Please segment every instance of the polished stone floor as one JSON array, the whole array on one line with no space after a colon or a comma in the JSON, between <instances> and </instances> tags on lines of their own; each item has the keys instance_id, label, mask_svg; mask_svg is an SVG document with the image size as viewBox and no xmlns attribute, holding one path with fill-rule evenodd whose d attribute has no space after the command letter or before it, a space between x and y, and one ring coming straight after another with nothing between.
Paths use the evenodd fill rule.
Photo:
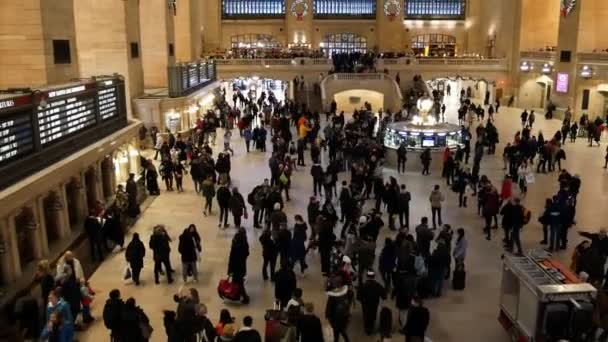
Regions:
<instances>
[{"instance_id":1,"label":"polished stone floor","mask_svg":"<svg viewBox=\"0 0 608 342\"><path fill-rule=\"evenodd\" d=\"M146 245L153 225L165 223L173 240L172 264L178 270L176 283L155 285L153 278L152 252L148 250L142 275L142 286L125 285L121 278L125 262L123 253L114 255L101 265L90 280L98 295L92 306L94 316L99 317L80 337L81 341L102 341L108 333L100 317L109 290L116 288L121 290L123 298L134 297L150 318L155 329L152 341L166 341L162 320L162 311L176 307L172 297L182 286L177 240L180 233L190 223L196 224L204 242L203 259L199 267L199 283L186 285L198 288L202 300L209 308L209 317L216 323L221 308L227 307L239 323L244 315L252 315L256 328L263 332L265 310L272 307L274 289L271 283L263 281L261 274L261 250L258 238L260 231L253 229L251 215L245 224L250 242L251 255L248 260L249 273L247 286L252 302L246 306L221 303L216 291L217 282L226 276L228 254L234 229L217 230L217 216L204 217L202 213L203 199L194 192L191 180L187 178L184 193L162 192L143 214L127 238L134 232L139 232ZM467 261L467 286L465 291L457 292L451 290L448 283L443 297L425 301L431 312L431 323L427 335L436 342L486 341L507 342L509 338L497 321L501 274L501 255L503 251L499 236L495 236L492 241L486 241L482 233L482 219L475 215L475 204L464 210L457 207L457 195L446 190L447 200L444 207L444 222L466 230L469 241ZM585 141L579 140L574 144L566 143L565 148L567 156L565 167L572 173L579 173L582 178L582 188L578 208L576 230L596 230L605 224L605 213L608 185L606 173L603 167L604 148L587 148ZM245 196L265 177L269 176L267 161L268 155L260 152L247 153L237 135L233 137L232 146L236 152L233 162L232 178ZM531 185L524 203L536 215L523 231L523 241L526 249L538 247L542 232L536 218L544 203L544 199L557 191L557 173L536 176L537 182ZM417 171L398 176L393 168L386 167L384 173L386 177L391 175L407 185L412 194L412 222L418 222L421 217L430 215L428 196L434 184L446 184L439 178L440 172L436 170L429 176L421 176ZM497 186L504 175L502 167L502 148L519 128L521 110L513 108L502 108L495 118L501 136L496 156L483 157L481 173L488 175ZM320 273L320 261L317 254L313 253L308 257L310 267L305 276L298 275L298 286L304 290L304 300L315 303L317 315L323 317L326 298ZM307 200L311 193L311 181L308 168L296 172L292 182L292 200L285 206L291 223L296 213L305 215ZM370 341L363 333L360 305L353 312L349 331L352 341ZM560 127L559 120L547 121L538 114L534 132L541 128L548 137ZM558 254L561 259L568 260L577 239L572 231L569 251ZM385 228L378 242L390 234ZM454 119L453 109L450 105L450 120ZM393 301L383 303L393 308Z\"/></svg>"}]
</instances>

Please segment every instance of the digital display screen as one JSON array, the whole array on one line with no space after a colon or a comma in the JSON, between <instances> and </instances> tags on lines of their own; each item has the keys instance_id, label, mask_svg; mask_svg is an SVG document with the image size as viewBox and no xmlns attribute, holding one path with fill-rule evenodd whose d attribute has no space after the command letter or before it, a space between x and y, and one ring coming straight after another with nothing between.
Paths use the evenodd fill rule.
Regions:
<instances>
[{"instance_id":1,"label":"digital display screen","mask_svg":"<svg viewBox=\"0 0 608 342\"><path fill-rule=\"evenodd\" d=\"M0 165L10 160L32 151L34 144L33 134L30 116L31 110L29 108L19 113L19 112L9 116L0 118Z\"/></svg>"},{"instance_id":2,"label":"digital display screen","mask_svg":"<svg viewBox=\"0 0 608 342\"><path fill-rule=\"evenodd\" d=\"M556 90L556 92L561 93L566 93L568 92L569 80L569 74L567 73L557 73Z\"/></svg>"},{"instance_id":3,"label":"digital display screen","mask_svg":"<svg viewBox=\"0 0 608 342\"><path fill-rule=\"evenodd\" d=\"M105 81L98 84L101 86L98 91L97 102L99 113L102 120L106 120L118 116L119 107L118 98L119 98L117 86L113 85L113 81ZM106 85L106 88L102 87Z\"/></svg>"},{"instance_id":4,"label":"digital display screen","mask_svg":"<svg viewBox=\"0 0 608 342\"><path fill-rule=\"evenodd\" d=\"M434 147L435 145L435 141L434 137L424 137L422 141L422 146L425 147Z\"/></svg>"},{"instance_id":5,"label":"digital display screen","mask_svg":"<svg viewBox=\"0 0 608 342\"><path fill-rule=\"evenodd\" d=\"M86 88L84 85L47 93L49 98L45 107L39 106L37 112L37 117L39 128L41 145L44 146L96 124L95 110L96 100L96 92L86 92Z\"/></svg>"}]
</instances>

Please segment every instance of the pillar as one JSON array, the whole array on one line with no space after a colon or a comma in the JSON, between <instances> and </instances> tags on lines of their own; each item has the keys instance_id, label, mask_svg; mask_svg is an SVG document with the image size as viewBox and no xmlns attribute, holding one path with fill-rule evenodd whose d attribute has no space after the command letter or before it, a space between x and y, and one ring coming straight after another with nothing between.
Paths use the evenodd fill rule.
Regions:
<instances>
[{"instance_id":1,"label":"pillar","mask_svg":"<svg viewBox=\"0 0 608 342\"><path fill-rule=\"evenodd\" d=\"M45 214L45 210L49 210L44 206L44 196L38 196L35 201L33 208L34 216L37 222L36 229L34 232L36 250L40 252L35 253L37 259L43 258L49 254L48 238L47 234L46 225L47 224Z\"/></svg>"},{"instance_id":2,"label":"pillar","mask_svg":"<svg viewBox=\"0 0 608 342\"><path fill-rule=\"evenodd\" d=\"M286 0L286 7L285 21L286 33L286 44L295 43L311 43L315 49L318 47L319 42L313 42L313 0L303 0L308 6L307 14L300 19L293 15L291 10L293 3L298 0ZM306 80L309 82L316 82L317 80L316 75L314 80Z\"/></svg>"},{"instance_id":3,"label":"pillar","mask_svg":"<svg viewBox=\"0 0 608 342\"><path fill-rule=\"evenodd\" d=\"M202 7L202 2L208 1L192 0L177 1L175 23L176 61L183 62L195 60L199 58L201 54L201 45Z\"/></svg>"},{"instance_id":4,"label":"pillar","mask_svg":"<svg viewBox=\"0 0 608 342\"><path fill-rule=\"evenodd\" d=\"M141 31L142 59L144 75L144 84L145 88L166 88L168 84L168 74L167 69L168 65L175 63L175 53L177 47L175 43L174 20L173 10L169 8L167 0L147 0L142 2L140 11L141 17L140 23ZM171 48L173 51L173 57L170 52ZM181 1L177 5L181 8Z\"/></svg>"},{"instance_id":5,"label":"pillar","mask_svg":"<svg viewBox=\"0 0 608 342\"><path fill-rule=\"evenodd\" d=\"M102 179L101 166L101 161L97 160L93 166L95 171L94 183L95 185L95 192L97 199L103 201L104 203L106 199L103 192L102 182L101 177Z\"/></svg>"},{"instance_id":6,"label":"pillar","mask_svg":"<svg viewBox=\"0 0 608 342\"><path fill-rule=\"evenodd\" d=\"M386 0L376 0L376 25L377 29L376 32L378 39L377 39L379 51L394 51L399 52L404 50L405 46L405 38L406 32L403 24L404 10L403 1L399 1L400 7L399 6L400 11L393 17L387 16L384 9ZM390 10L394 10L396 8L391 6Z\"/></svg>"},{"instance_id":7,"label":"pillar","mask_svg":"<svg viewBox=\"0 0 608 342\"><path fill-rule=\"evenodd\" d=\"M17 230L15 220L17 214L13 213L8 216L7 220L7 224L9 237L9 242L12 258L13 269L14 275L14 279L19 279L22 274L22 267L20 258L19 245L17 239Z\"/></svg>"},{"instance_id":8,"label":"pillar","mask_svg":"<svg viewBox=\"0 0 608 342\"><path fill-rule=\"evenodd\" d=\"M76 0L74 4L74 13L80 77L86 77L97 75L119 73L125 77L126 84L127 106L128 115L132 118L131 100L143 94L143 74L141 53L142 51L139 30L139 0Z\"/></svg>"},{"instance_id":9,"label":"pillar","mask_svg":"<svg viewBox=\"0 0 608 342\"><path fill-rule=\"evenodd\" d=\"M0 221L0 239L5 243L5 253L0 255L0 263L2 263L2 278L8 283L14 282L21 277L21 272L16 240L16 235L14 230L11 232L8 222L9 222L7 218L2 218Z\"/></svg>"},{"instance_id":10,"label":"pillar","mask_svg":"<svg viewBox=\"0 0 608 342\"><path fill-rule=\"evenodd\" d=\"M67 204L66 189L66 184L62 182L55 191L56 197L54 197L58 200L62 207L62 209L57 212L55 216L57 220L57 224L59 229L59 237L62 239L70 235L71 233L71 228L69 222L69 216Z\"/></svg>"},{"instance_id":11,"label":"pillar","mask_svg":"<svg viewBox=\"0 0 608 342\"><path fill-rule=\"evenodd\" d=\"M87 196L86 185L86 178L85 174L86 170L81 170L80 175L80 181L78 207L80 213L79 217L78 222L84 221L84 220L89 214L88 200Z\"/></svg>"}]
</instances>

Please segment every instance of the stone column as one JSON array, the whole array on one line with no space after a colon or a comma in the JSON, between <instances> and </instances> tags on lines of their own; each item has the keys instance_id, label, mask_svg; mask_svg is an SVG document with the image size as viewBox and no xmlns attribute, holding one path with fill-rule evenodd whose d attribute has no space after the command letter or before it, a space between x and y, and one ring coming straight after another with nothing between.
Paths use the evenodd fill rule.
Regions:
<instances>
[{"instance_id":1,"label":"stone column","mask_svg":"<svg viewBox=\"0 0 608 342\"><path fill-rule=\"evenodd\" d=\"M300 19L296 16L292 15L292 5L299 0L286 0L285 28L286 34L286 44L295 43L309 43L313 44L313 48L317 49L320 43L313 40L313 0L305 0L304 3L306 3L308 7L307 14L301 17ZM318 81L315 74L315 79L307 80L307 84Z\"/></svg>"},{"instance_id":2,"label":"stone column","mask_svg":"<svg viewBox=\"0 0 608 342\"><path fill-rule=\"evenodd\" d=\"M95 170L95 176L94 180L95 186L95 191L97 199L103 201L105 205L105 202L106 198L105 198L103 190L102 182L101 161L97 160L93 166Z\"/></svg>"},{"instance_id":3,"label":"stone column","mask_svg":"<svg viewBox=\"0 0 608 342\"><path fill-rule=\"evenodd\" d=\"M224 49L231 47L221 45L222 39L221 14L221 0L202 0L200 11L201 15L202 47L203 52L212 52L220 48Z\"/></svg>"},{"instance_id":4,"label":"stone column","mask_svg":"<svg viewBox=\"0 0 608 342\"><path fill-rule=\"evenodd\" d=\"M21 276L21 271L20 267L18 249L17 251L16 235L14 229L11 231L9 223L10 215L9 217L0 219L0 240L4 243L5 253L0 255L0 262L2 265L2 278L8 283L12 283Z\"/></svg>"},{"instance_id":5,"label":"stone column","mask_svg":"<svg viewBox=\"0 0 608 342\"><path fill-rule=\"evenodd\" d=\"M55 216L57 221L58 231L60 239L63 239L71 234L71 229L69 221L69 216L67 204L66 190L66 186L63 182L55 191L56 196L56 200L61 204L62 208L61 210L58 210Z\"/></svg>"},{"instance_id":6,"label":"stone column","mask_svg":"<svg viewBox=\"0 0 608 342\"><path fill-rule=\"evenodd\" d=\"M144 74L144 84L146 88L160 88L167 87L168 83L167 79L168 75L167 69L168 65L175 63L175 57L180 48L181 40L176 46L174 27L174 19L173 10L169 8L167 0L146 0L141 3L141 19L140 21L141 31L142 58ZM173 56L169 54L170 45L173 45ZM178 8L182 8L182 2L178 1Z\"/></svg>"},{"instance_id":7,"label":"stone column","mask_svg":"<svg viewBox=\"0 0 608 342\"><path fill-rule=\"evenodd\" d=\"M80 173L80 180L79 197L78 206L80 214L78 220L79 222L84 220L88 215L89 211L87 194L86 185L86 175L85 177L86 170L82 170Z\"/></svg>"},{"instance_id":8,"label":"stone column","mask_svg":"<svg viewBox=\"0 0 608 342\"><path fill-rule=\"evenodd\" d=\"M33 208L35 219L36 217L37 224L36 229L34 235L36 240L35 245L38 247L35 249L40 251L40 255L36 254L36 258L41 258L47 256L49 253L48 239L47 232L45 210L50 210L47 208L45 208L43 195L36 198Z\"/></svg>"}]
</instances>

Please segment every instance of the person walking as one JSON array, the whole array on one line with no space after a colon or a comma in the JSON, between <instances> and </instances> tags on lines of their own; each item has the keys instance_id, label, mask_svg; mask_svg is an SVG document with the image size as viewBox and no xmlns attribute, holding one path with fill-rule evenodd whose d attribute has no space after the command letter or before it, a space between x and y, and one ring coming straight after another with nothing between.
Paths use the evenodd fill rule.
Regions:
<instances>
[{"instance_id":1,"label":"person walking","mask_svg":"<svg viewBox=\"0 0 608 342\"><path fill-rule=\"evenodd\" d=\"M430 171L429 169L432 158L431 156L431 152L429 148L426 148L422 153L420 156L421 161L423 166L422 175L430 175Z\"/></svg>"},{"instance_id":2,"label":"person walking","mask_svg":"<svg viewBox=\"0 0 608 342\"><path fill-rule=\"evenodd\" d=\"M224 229L229 227L228 222L229 208L231 200L232 195L225 183L221 182L217 190L216 195L217 201L220 208L220 212L219 221L218 227L222 227L222 220Z\"/></svg>"},{"instance_id":3,"label":"person walking","mask_svg":"<svg viewBox=\"0 0 608 342\"><path fill-rule=\"evenodd\" d=\"M350 318L350 313L351 301L349 298L349 289L347 285L345 285L341 277L336 277L332 279L332 289L327 292L328 297L326 306L325 315L326 319L328 320L333 331L334 338L334 342L338 342L341 335L345 342L350 342L347 333L347 329Z\"/></svg>"},{"instance_id":4,"label":"person walking","mask_svg":"<svg viewBox=\"0 0 608 342\"><path fill-rule=\"evenodd\" d=\"M134 233L131 241L128 245L126 249L125 254L126 259L130 266L132 273L132 279L137 287L140 283L140 273L143 266L143 261L145 254L145 249L144 245L140 239L138 233Z\"/></svg>"},{"instance_id":5,"label":"person walking","mask_svg":"<svg viewBox=\"0 0 608 342\"><path fill-rule=\"evenodd\" d=\"M159 226L154 227L154 231L149 240L149 248L153 251L155 284L159 284L159 274L163 274L162 267L164 265L167 276L168 283L171 284L173 281L172 275L173 271L169 258L171 249L170 244L171 240L163 226L159 225Z\"/></svg>"},{"instance_id":6,"label":"person walking","mask_svg":"<svg viewBox=\"0 0 608 342\"><path fill-rule=\"evenodd\" d=\"M412 300L411 306L409 310L407 320L403 330L406 338L405 341L408 342L423 342L425 338L427 328L430 322L430 314L428 309L423 306L422 300L418 297L414 297Z\"/></svg>"},{"instance_id":7,"label":"person walking","mask_svg":"<svg viewBox=\"0 0 608 342\"><path fill-rule=\"evenodd\" d=\"M279 306L280 311L286 308L287 304L292 297L294 291L297 287L296 275L291 268L289 264L288 260L281 260L281 268L276 273L274 277L275 281L275 299Z\"/></svg>"},{"instance_id":8,"label":"person walking","mask_svg":"<svg viewBox=\"0 0 608 342\"><path fill-rule=\"evenodd\" d=\"M442 223L441 212L442 207L442 203L445 199L444 195L440 190L440 186L435 184L434 188L429 197L429 200L431 205L433 229L434 231L437 227L437 222L441 227Z\"/></svg>"},{"instance_id":9,"label":"person walking","mask_svg":"<svg viewBox=\"0 0 608 342\"><path fill-rule=\"evenodd\" d=\"M182 276L184 283L186 283L189 275L193 275L194 282L198 282L198 277L197 262L200 257L200 253L202 252L201 239L194 224L190 224L188 228L185 229L179 238L178 250L181 256L182 266Z\"/></svg>"},{"instance_id":10,"label":"person walking","mask_svg":"<svg viewBox=\"0 0 608 342\"><path fill-rule=\"evenodd\" d=\"M216 194L215 185L211 176L202 182L201 189L202 195L205 200L204 208L203 212L204 216L210 215L212 212L212 201Z\"/></svg>"},{"instance_id":11,"label":"person walking","mask_svg":"<svg viewBox=\"0 0 608 342\"><path fill-rule=\"evenodd\" d=\"M233 216L234 222L236 229L241 228L241 220L244 215L245 220L248 216L246 205L243 197L240 193L237 187L232 188L232 194L229 201L229 206Z\"/></svg>"},{"instance_id":12,"label":"person walking","mask_svg":"<svg viewBox=\"0 0 608 342\"><path fill-rule=\"evenodd\" d=\"M274 282L276 262L277 260L278 252L276 244L269 229L264 229L259 239L262 246L262 253L263 259L262 274L264 280L268 280L270 273L270 279Z\"/></svg>"},{"instance_id":13,"label":"person walking","mask_svg":"<svg viewBox=\"0 0 608 342\"><path fill-rule=\"evenodd\" d=\"M307 231L308 227L301 215L295 215L295 223L292 236L291 245L291 259L290 263L291 267L295 267L295 264L299 262L300 266L301 273L303 274L308 267L305 257L306 257L306 251Z\"/></svg>"},{"instance_id":14,"label":"person walking","mask_svg":"<svg viewBox=\"0 0 608 342\"><path fill-rule=\"evenodd\" d=\"M91 255L91 259L94 261L103 261L105 249L103 245L102 226L100 218L96 215L94 210L90 210L89 215L84 222L84 229L87 235L89 243Z\"/></svg>"},{"instance_id":15,"label":"person walking","mask_svg":"<svg viewBox=\"0 0 608 342\"><path fill-rule=\"evenodd\" d=\"M358 299L361 303L364 323L364 329L367 336L371 336L373 334L377 317L378 309L381 299L386 300L387 296L386 289L375 280L375 273L371 270L367 272L367 279L359 289L357 295L358 295Z\"/></svg>"},{"instance_id":16,"label":"person walking","mask_svg":"<svg viewBox=\"0 0 608 342\"><path fill-rule=\"evenodd\" d=\"M311 170L310 172L313 179L313 190L314 196L321 195L322 195L323 181L324 177L323 176L324 174L323 169L320 163L315 163L311 166Z\"/></svg>"},{"instance_id":17,"label":"person walking","mask_svg":"<svg viewBox=\"0 0 608 342\"><path fill-rule=\"evenodd\" d=\"M245 316L243 319L243 325L236 334L232 342L263 342L260 333L252 327L253 325L253 320L251 316Z\"/></svg>"},{"instance_id":18,"label":"person walking","mask_svg":"<svg viewBox=\"0 0 608 342\"><path fill-rule=\"evenodd\" d=\"M128 298L124 304L121 316L121 341L138 342L143 342L148 341L149 337L144 335L144 331L149 331L147 328L150 327L149 319L142 309L136 305L136 302L134 298ZM141 327L146 327L145 329Z\"/></svg>"},{"instance_id":19,"label":"person walking","mask_svg":"<svg viewBox=\"0 0 608 342\"><path fill-rule=\"evenodd\" d=\"M232 277L232 281L240 286L241 290L242 304L249 304L249 298L244 285L244 279L247 273L247 259L249 255L249 246L247 241L247 237L245 229L241 227L233 238L229 258L228 271L228 275Z\"/></svg>"},{"instance_id":20,"label":"person walking","mask_svg":"<svg viewBox=\"0 0 608 342\"><path fill-rule=\"evenodd\" d=\"M296 340L303 342L324 342L323 329L321 321L314 313L314 303L304 303L304 314L300 315L296 324L297 331L296 332Z\"/></svg>"},{"instance_id":21,"label":"person walking","mask_svg":"<svg viewBox=\"0 0 608 342\"><path fill-rule=\"evenodd\" d=\"M121 317L124 305L124 302L122 301L120 291L117 289L112 289L109 294L109 298L107 299L103 309L103 319L105 327L110 330L110 342L121 342Z\"/></svg>"}]
</instances>

